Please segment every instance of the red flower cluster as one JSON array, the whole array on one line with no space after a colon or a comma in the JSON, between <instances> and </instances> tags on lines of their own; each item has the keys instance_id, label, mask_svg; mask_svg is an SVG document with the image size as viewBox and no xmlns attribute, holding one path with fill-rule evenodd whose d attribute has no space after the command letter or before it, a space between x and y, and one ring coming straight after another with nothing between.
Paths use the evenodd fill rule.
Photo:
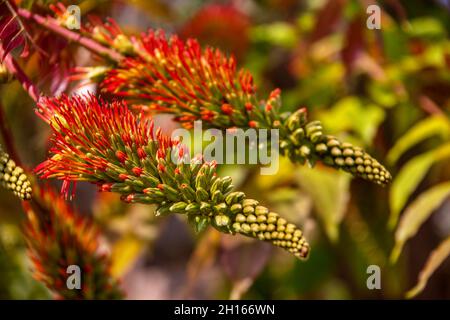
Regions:
<instances>
[{"instance_id":1,"label":"red flower cluster","mask_svg":"<svg viewBox=\"0 0 450 320\"><path fill-rule=\"evenodd\" d=\"M144 101L150 109L176 114L178 120L187 127L191 127L193 121L198 119L226 126L247 126L249 120L246 114L246 105L256 105L255 88L251 74L243 70L237 71L235 58L231 57L226 57L221 51L208 48L202 50L199 43L195 40L190 39L185 42L174 35L167 39L163 31L151 31L138 39L133 40L136 56L126 58L120 62L118 67L109 71L101 84L102 91L136 101Z\"/></svg>"},{"instance_id":2,"label":"red flower cluster","mask_svg":"<svg viewBox=\"0 0 450 320\"><path fill-rule=\"evenodd\" d=\"M57 98L44 98L38 103L37 114L53 128L54 133L53 140L55 144L51 150L53 156L38 166L35 171L44 178L56 178L64 180L63 191L66 195L69 193L69 181L110 182L127 179L131 175L136 176L143 169L134 167L124 168L136 155L142 159L148 156L143 147L153 144L157 149L155 153L156 157L165 157L166 149L177 143L163 136L159 130L153 134L153 121L142 121L130 112L125 102L114 102L107 104L92 95L85 97L75 96L71 98L64 95Z\"/></svg>"},{"instance_id":3,"label":"red flower cluster","mask_svg":"<svg viewBox=\"0 0 450 320\"><path fill-rule=\"evenodd\" d=\"M234 57L228 58L219 51L208 48L202 50L198 42L190 39L183 43L177 36L170 37L168 41L162 31L150 32L138 38L127 38L133 49L128 57L120 61L118 66L108 71L100 85L100 89L113 95L127 98L135 103L141 103L147 106L138 105L134 107L174 114L176 120L182 123L186 128L191 128L195 120L203 120L204 127L217 128L228 130L234 127L278 129L280 133L280 151L294 162L304 164L307 160L310 165L314 165L318 159L326 165L349 172L356 176L384 185L391 180L390 173L368 154L347 143L342 143L334 137L323 134L321 124L317 121L307 122L305 110L301 109L292 114L280 113L281 103L279 88L274 90L266 101L258 101L252 75L244 70L237 71ZM117 39L127 37L103 27L114 41L111 45L115 48L121 48L115 44ZM84 76L98 77L98 72L93 70Z\"/></svg>"},{"instance_id":4,"label":"red flower cluster","mask_svg":"<svg viewBox=\"0 0 450 320\"><path fill-rule=\"evenodd\" d=\"M50 187L40 188L36 187L34 199L39 206L34 208L31 203L23 203L27 218L24 230L30 255L35 272L34 277L42 282L60 298L67 299L117 299L123 296L118 286L117 281L111 277L109 269L109 261L106 256L98 252L99 243L98 232L91 222L71 210L65 201L58 195L52 191ZM67 280L69 276L67 268L72 265L80 267L81 275L80 290L72 290L67 287Z\"/></svg>"},{"instance_id":5,"label":"red flower cluster","mask_svg":"<svg viewBox=\"0 0 450 320\"><path fill-rule=\"evenodd\" d=\"M52 157L37 167L36 172L43 178L55 177L66 181L65 190L69 181L87 181L98 184L101 191L120 192L122 200L132 203L157 204L156 214L161 215L173 213L185 214L198 231L210 224L221 232L233 234L238 233L272 243L287 250L299 258L307 258L309 251L309 246L303 236L302 231L253 199L247 199L243 192L233 191L230 177L219 177L216 173L216 162L208 163L195 159L189 163L172 161L174 156L178 159L187 152L183 146L161 135L160 131L153 135L153 124L135 116L127 107L125 103L119 102L108 104L91 95L86 97L67 97L44 99L38 104L38 114L52 126L54 146L51 150Z\"/></svg>"}]
</instances>

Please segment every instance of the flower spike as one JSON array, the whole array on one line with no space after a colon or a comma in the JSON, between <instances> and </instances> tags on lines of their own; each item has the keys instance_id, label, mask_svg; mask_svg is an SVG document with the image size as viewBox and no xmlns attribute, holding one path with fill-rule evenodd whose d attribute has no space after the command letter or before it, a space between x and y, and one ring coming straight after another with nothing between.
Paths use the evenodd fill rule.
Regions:
<instances>
[{"instance_id":1,"label":"flower spike","mask_svg":"<svg viewBox=\"0 0 450 320\"><path fill-rule=\"evenodd\" d=\"M176 35L166 38L164 31L149 31L138 38L128 39L134 49L129 52L129 56L122 60L119 65L107 71L100 85L102 91L130 100L144 110L174 114L177 121L187 128L191 128L195 120L202 120L205 127L227 129L234 127L245 129L251 128L280 129L281 151L295 163L308 163L312 166L318 160L329 166L346 171L352 174L381 185L389 183L392 177L385 168L363 150L346 143L342 143L335 138L322 134L321 123L317 121L307 122L306 110L301 109L291 114L281 114L280 89L273 90L265 101L261 101L257 95L252 75L247 71L237 69L234 57L228 57L216 49L210 48L202 49L197 41L192 39L183 42ZM123 33L110 33L110 39L120 36L125 37ZM73 78L83 78L82 74ZM87 71L86 77L93 72Z\"/></svg>"},{"instance_id":2,"label":"flower spike","mask_svg":"<svg viewBox=\"0 0 450 320\"><path fill-rule=\"evenodd\" d=\"M36 186L34 203L24 203L24 208L27 216L24 231L28 247L28 252L33 264L35 278L44 283L59 299L121 299L123 295L116 280L112 278L109 268L110 262L105 255L98 252L99 242L98 231L90 221L70 209L67 203L49 187L42 187ZM68 288L67 283L70 274L67 269L71 266L76 266L80 268L81 281L79 290Z\"/></svg>"},{"instance_id":3,"label":"flower spike","mask_svg":"<svg viewBox=\"0 0 450 320\"><path fill-rule=\"evenodd\" d=\"M11 191L18 197L23 200L27 200L31 199L31 194L32 190L31 185L24 171L21 167L17 166L15 162L11 159L7 153L3 151L1 144L0 147L0 182L3 187Z\"/></svg>"},{"instance_id":4,"label":"flower spike","mask_svg":"<svg viewBox=\"0 0 450 320\"><path fill-rule=\"evenodd\" d=\"M54 144L51 150L52 156L36 168L36 172L43 178L56 178L66 181L87 181L97 184L100 190L120 193L122 200L131 203L157 204L156 215L175 213L186 214L190 222L200 231L209 224L222 232L233 234L237 233L269 242L285 249L299 258L307 258L309 251L309 245L298 228L261 205L255 200L247 199L244 193L232 190L231 178L216 176L216 162L207 163L196 157L189 163L181 161L187 152L185 146L164 136L159 129L153 132L153 123L133 114L123 102L117 101L110 104L98 99L92 95L75 97L44 98L38 105L37 113L52 127ZM174 154L177 161L172 161Z\"/></svg>"}]
</instances>

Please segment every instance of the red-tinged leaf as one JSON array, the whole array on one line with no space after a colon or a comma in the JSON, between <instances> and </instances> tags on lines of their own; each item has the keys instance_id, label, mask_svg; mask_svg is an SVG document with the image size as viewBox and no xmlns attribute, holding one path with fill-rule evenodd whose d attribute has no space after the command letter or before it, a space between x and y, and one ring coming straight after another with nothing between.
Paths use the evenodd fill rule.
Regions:
<instances>
[{"instance_id":1,"label":"red-tinged leaf","mask_svg":"<svg viewBox=\"0 0 450 320\"><path fill-rule=\"evenodd\" d=\"M406 294L406 298L412 298L418 295L426 286L428 280L432 275L450 255L450 237L446 238L448 239L443 240L440 244L436 249L432 251L428 258L426 263L419 275L417 283L414 288L410 289Z\"/></svg>"},{"instance_id":2,"label":"red-tinged leaf","mask_svg":"<svg viewBox=\"0 0 450 320\"><path fill-rule=\"evenodd\" d=\"M314 30L312 34L311 41L314 42L330 34L335 28L342 15L342 12L346 2L346 0L329 0L319 12L317 21Z\"/></svg>"},{"instance_id":3,"label":"red-tinged leaf","mask_svg":"<svg viewBox=\"0 0 450 320\"><path fill-rule=\"evenodd\" d=\"M13 50L20 47L24 47L20 55L26 55L28 51L28 47L26 45L26 35L24 27L19 18L17 14L17 9L16 5L12 2L8 1L2 1L0 4L0 41L2 42L3 50L3 55L1 58L2 61L6 55Z\"/></svg>"},{"instance_id":4,"label":"red-tinged leaf","mask_svg":"<svg viewBox=\"0 0 450 320\"><path fill-rule=\"evenodd\" d=\"M2 59L13 50L21 46L24 46L25 42L25 40L22 35L19 34L21 33L14 33L16 34L11 34L11 35L2 39L2 42L7 45L4 45L4 54L2 58Z\"/></svg>"},{"instance_id":5,"label":"red-tinged leaf","mask_svg":"<svg viewBox=\"0 0 450 320\"><path fill-rule=\"evenodd\" d=\"M20 57L23 58L24 58L28 57L30 53L30 49L29 45L27 41L24 41L23 48L22 47L22 52L20 53Z\"/></svg>"},{"instance_id":6,"label":"red-tinged leaf","mask_svg":"<svg viewBox=\"0 0 450 320\"><path fill-rule=\"evenodd\" d=\"M345 44L341 52L343 61L347 71L347 74L350 74L359 56L365 47L364 32L365 25L362 17L358 15L348 26L347 31L345 35Z\"/></svg>"}]
</instances>

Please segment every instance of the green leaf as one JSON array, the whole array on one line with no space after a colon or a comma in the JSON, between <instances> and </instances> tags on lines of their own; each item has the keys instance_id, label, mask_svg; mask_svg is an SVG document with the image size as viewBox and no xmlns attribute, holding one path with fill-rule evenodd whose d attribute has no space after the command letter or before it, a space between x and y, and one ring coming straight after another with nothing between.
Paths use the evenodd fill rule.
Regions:
<instances>
[{"instance_id":1,"label":"green leaf","mask_svg":"<svg viewBox=\"0 0 450 320\"><path fill-rule=\"evenodd\" d=\"M353 131L357 133L360 138L366 143L370 143L374 136L379 125L383 120L385 115L383 109L374 104L363 105L363 104L359 98L350 96L342 99L334 105L331 109L324 111L319 114L319 118L322 122L324 127L332 132Z\"/></svg>"},{"instance_id":2,"label":"green leaf","mask_svg":"<svg viewBox=\"0 0 450 320\"><path fill-rule=\"evenodd\" d=\"M371 99L378 104L387 108L393 107L399 102L399 98L393 87L392 83L385 81L373 81L368 84L368 88Z\"/></svg>"},{"instance_id":3,"label":"green leaf","mask_svg":"<svg viewBox=\"0 0 450 320\"><path fill-rule=\"evenodd\" d=\"M349 190L350 176L344 173L324 168L324 169L318 167L313 169L303 167L298 169L299 182L305 192L309 194L313 201L316 212L324 227L326 233L330 240L334 242L338 239L339 233L339 226L345 214L349 197Z\"/></svg>"},{"instance_id":4,"label":"green leaf","mask_svg":"<svg viewBox=\"0 0 450 320\"><path fill-rule=\"evenodd\" d=\"M389 28L384 29L381 35L383 38L383 45L386 57L389 61L397 62L402 59L406 56L408 56L408 41L407 36L404 31L400 26L392 24Z\"/></svg>"},{"instance_id":5,"label":"green leaf","mask_svg":"<svg viewBox=\"0 0 450 320\"><path fill-rule=\"evenodd\" d=\"M419 18L412 19L409 23L409 28L406 29L407 33L412 37L425 38L432 40L445 39L446 35L445 27L442 25L438 19L431 17L423 17Z\"/></svg>"},{"instance_id":6,"label":"green leaf","mask_svg":"<svg viewBox=\"0 0 450 320\"><path fill-rule=\"evenodd\" d=\"M290 48L294 47L297 43L298 39L297 33L294 25L288 23L280 22L276 22L271 24L261 25L254 27L250 30L250 36L253 41L266 42L271 44L280 46Z\"/></svg>"},{"instance_id":7,"label":"green leaf","mask_svg":"<svg viewBox=\"0 0 450 320\"><path fill-rule=\"evenodd\" d=\"M417 284L411 289L406 293L406 298L412 298L421 292L425 287L429 279L434 272L450 254L450 236L443 241L436 249L432 251L427 260L424 267L421 271L419 275Z\"/></svg>"},{"instance_id":8,"label":"green leaf","mask_svg":"<svg viewBox=\"0 0 450 320\"><path fill-rule=\"evenodd\" d=\"M437 115L435 116L429 117L421 121L416 124L402 136L390 150L387 156L387 160L391 165L396 163L403 153L418 143L426 139L435 135L440 135L444 138L448 138L450 134L450 123L448 119L443 116Z\"/></svg>"},{"instance_id":9,"label":"green leaf","mask_svg":"<svg viewBox=\"0 0 450 320\"><path fill-rule=\"evenodd\" d=\"M420 227L427 219L442 203L450 194L450 182L446 182L437 185L420 194L415 201L409 205L401 219L401 220L395 234L395 245L391 255L391 262L396 262L401 252L404 245L408 239L415 235Z\"/></svg>"},{"instance_id":10,"label":"green leaf","mask_svg":"<svg viewBox=\"0 0 450 320\"><path fill-rule=\"evenodd\" d=\"M417 187L433 164L446 158L450 157L450 142L436 149L415 157L405 164L397 175L392 184L390 191L390 216L388 225L392 230L397 224L399 216L408 199Z\"/></svg>"}]
</instances>

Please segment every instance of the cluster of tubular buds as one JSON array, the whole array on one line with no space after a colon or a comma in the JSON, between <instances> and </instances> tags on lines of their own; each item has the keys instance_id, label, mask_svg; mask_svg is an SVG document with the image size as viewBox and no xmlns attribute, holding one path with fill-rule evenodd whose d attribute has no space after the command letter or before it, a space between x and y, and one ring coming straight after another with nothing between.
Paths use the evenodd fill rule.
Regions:
<instances>
[{"instance_id":1,"label":"cluster of tubular buds","mask_svg":"<svg viewBox=\"0 0 450 320\"><path fill-rule=\"evenodd\" d=\"M99 241L97 229L87 219L73 211L62 198L48 187L36 187L34 201L23 204L27 217L24 229L28 247L28 252L33 264L34 276L37 280L43 282L59 299L118 299L124 297L118 286L117 281L112 278L109 269L110 262L105 255L98 252ZM76 266L80 268L80 290L68 287L68 279L74 271L67 269L71 266Z\"/></svg>"},{"instance_id":2,"label":"cluster of tubular buds","mask_svg":"<svg viewBox=\"0 0 450 320\"><path fill-rule=\"evenodd\" d=\"M105 23L98 16L88 15L88 23L81 25L79 30L82 35L89 37L104 45L110 47L123 54L131 54L134 50L131 38L124 34L120 27L115 20L110 18ZM66 26L68 21L73 18L70 14L65 5L60 2L54 4L50 4L49 7L54 13L57 22L62 26Z\"/></svg>"},{"instance_id":3,"label":"cluster of tubular buds","mask_svg":"<svg viewBox=\"0 0 450 320\"><path fill-rule=\"evenodd\" d=\"M385 185L390 182L392 178L390 174L377 160L373 158L362 149L349 143L342 143L335 137L323 134L321 123L318 121L307 122L306 109L300 109L287 117L284 123L280 145L281 151L289 157L294 162L299 162L303 164L307 160L312 166L318 160L329 166L340 169L380 185Z\"/></svg>"},{"instance_id":4,"label":"cluster of tubular buds","mask_svg":"<svg viewBox=\"0 0 450 320\"><path fill-rule=\"evenodd\" d=\"M166 192L168 200L162 200L157 210L157 214L177 213L186 214L191 222L199 229L210 224L221 232L235 234L235 233L270 242L274 245L281 247L300 258L306 258L309 253L309 245L304 238L301 230L281 217L276 212L270 212L266 207L259 205L258 201L246 198L245 193L237 191L232 192L231 177L220 178L215 173L215 163L201 163L195 160L192 164L179 166L170 169L171 165L161 158L159 165L163 165L168 171L173 171L178 184L173 184L162 188L162 193ZM131 202L146 202L153 203L150 196L136 194L127 198ZM188 182L195 176L193 183Z\"/></svg>"},{"instance_id":5,"label":"cluster of tubular buds","mask_svg":"<svg viewBox=\"0 0 450 320\"><path fill-rule=\"evenodd\" d=\"M211 224L220 231L228 233L236 233L267 241L284 248L298 257L306 258L310 249L300 230L277 215L258 205L256 201L247 199L242 192L233 192L230 177L217 177L215 162L207 163L197 159L187 162L181 161L187 154L185 147L167 138L158 131L154 135L152 124L137 117L122 103L106 104L93 96L68 98L63 96L59 98L42 99L38 106L38 114L52 127L54 144L51 158L39 165L36 170L41 177L61 179L67 181L88 181L98 184L101 190L120 193L123 200L132 203L157 204L157 215L173 213L186 214L189 221L199 229Z\"/></svg>"},{"instance_id":6,"label":"cluster of tubular buds","mask_svg":"<svg viewBox=\"0 0 450 320\"><path fill-rule=\"evenodd\" d=\"M273 245L281 247L300 258L306 258L309 253L309 245L304 238L301 230L297 228L294 224L288 222L276 213L270 212L266 207L259 205L258 201L251 199L245 199L230 205L229 215L220 215L215 217L215 223L218 229L222 227L230 228L234 232L252 236L265 241L270 241ZM235 197L239 197L239 193Z\"/></svg>"},{"instance_id":7,"label":"cluster of tubular buds","mask_svg":"<svg viewBox=\"0 0 450 320\"><path fill-rule=\"evenodd\" d=\"M175 114L178 121L187 127L191 127L194 120L202 120L215 126L220 125L228 128L234 126L244 127L249 125L249 114L258 103L255 96L255 88L252 77L248 72L243 70L237 71L235 58L227 57L218 50L214 50L210 48L202 49L197 41L190 39L183 41L173 34L168 40L162 30L149 32L134 40L133 44L137 55L128 57L119 62L119 65L108 72L100 85L102 91L129 99L135 102L142 102L151 110Z\"/></svg>"},{"instance_id":8,"label":"cluster of tubular buds","mask_svg":"<svg viewBox=\"0 0 450 320\"><path fill-rule=\"evenodd\" d=\"M373 158L361 149L346 143L339 142L336 138L324 135L320 123L316 121L308 123L306 119L306 111L302 109L290 116L280 114L280 89L274 90L266 101L258 101L252 77L247 71L236 72L236 64L233 57L227 58L218 50L207 48L202 51L198 42L191 39L184 42L173 35L168 41L162 31L150 32L139 38L128 40L133 43L135 54L121 61L118 66L107 72L100 85L103 91L111 94L148 104L142 108L176 115L175 119L188 128L192 127L195 120L202 120L205 127L228 129L233 127L248 128L281 129L281 150L295 163L303 163L307 161L312 165L318 160L329 166L346 171L350 173L381 185L388 183L391 179L389 172ZM115 37L122 32L111 22L109 27L103 27L111 37ZM92 69L84 69L85 76L98 77L104 70Z\"/></svg>"},{"instance_id":9,"label":"cluster of tubular buds","mask_svg":"<svg viewBox=\"0 0 450 320\"><path fill-rule=\"evenodd\" d=\"M10 159L9 155L5 152L4 152L0 144L0 182L3 187L13 192L15 195L23 200L27 200L31 199L32 188L28 178L21 167L17 166L14 160Z\"/></svg>"}]
</instances>

